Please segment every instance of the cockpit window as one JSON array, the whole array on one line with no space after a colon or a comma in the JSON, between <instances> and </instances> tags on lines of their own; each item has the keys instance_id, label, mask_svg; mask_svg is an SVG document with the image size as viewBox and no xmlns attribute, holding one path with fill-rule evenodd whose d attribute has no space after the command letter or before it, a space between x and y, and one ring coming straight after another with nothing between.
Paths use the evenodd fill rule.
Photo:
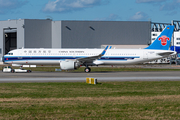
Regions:
<instances>
[{"instance_id":1,"label":"cockpit window","mask_svg":"<svg viewBox=\"0 0 180 120\"><path fill-rule=\"evenodd\" d=\"M13 55L13 53L8 53L8 55Z\"/></svg>"}]
</instances>

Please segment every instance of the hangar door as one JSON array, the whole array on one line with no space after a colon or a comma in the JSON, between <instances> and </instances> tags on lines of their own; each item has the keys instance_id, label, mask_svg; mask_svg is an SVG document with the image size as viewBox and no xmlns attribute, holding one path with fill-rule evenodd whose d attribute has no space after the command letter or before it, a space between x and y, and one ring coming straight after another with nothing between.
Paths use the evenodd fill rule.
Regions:
<instances>
[{"instance_id":1,"label":"hangar door","mask_svg":"<svg viewBox=\"0 0 180 120\"><path fill-rule=\"evenodd\" d=\"M11 29L7 28L9 29L4 29L4 41L5 45L4 43L5 47L5 54L6 54L10 51L14 49L17 49L17 29Z\"/></svg>"}]
</instances>

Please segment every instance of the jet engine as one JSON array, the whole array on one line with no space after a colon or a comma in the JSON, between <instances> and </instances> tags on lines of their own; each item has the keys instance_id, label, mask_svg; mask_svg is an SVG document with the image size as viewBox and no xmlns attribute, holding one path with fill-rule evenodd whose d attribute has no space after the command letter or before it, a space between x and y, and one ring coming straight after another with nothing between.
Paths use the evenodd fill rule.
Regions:
<instances>
[{"instance_id":1,"label":"jet engine","mask_svg":"<svg viewBox=\"0 0 180 120\"><path fill-rule=\"evenodd\" d=\"M80 64L77 62L70 60L65 60L67 61L62 61L60 62L60 66L62 70L72 70L76 69L80 67Z\"/></svg>"}]
</instances>

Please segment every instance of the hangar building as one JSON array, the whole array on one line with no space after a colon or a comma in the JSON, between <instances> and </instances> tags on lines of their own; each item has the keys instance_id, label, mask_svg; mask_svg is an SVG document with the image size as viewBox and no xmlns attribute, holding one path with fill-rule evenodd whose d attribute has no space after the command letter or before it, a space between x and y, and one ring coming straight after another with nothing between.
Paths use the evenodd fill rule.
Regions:
<instances>
[{"instance_id":1,"label":"hangar building","mask_svg":"<svg viewBox=\"0 0 180 120\"><path fill-rule=\"evenodd\" d=\"M22 48L99 48L103 45L147 45L151 43L151 21L146 21L144 22L140 21L134 22L136 21L53 21L49 19L44 20L32 19L17 19L19 20L14 20L0 21L0 57L9 52L10 50Z\"/></svg>"}]
</instances>

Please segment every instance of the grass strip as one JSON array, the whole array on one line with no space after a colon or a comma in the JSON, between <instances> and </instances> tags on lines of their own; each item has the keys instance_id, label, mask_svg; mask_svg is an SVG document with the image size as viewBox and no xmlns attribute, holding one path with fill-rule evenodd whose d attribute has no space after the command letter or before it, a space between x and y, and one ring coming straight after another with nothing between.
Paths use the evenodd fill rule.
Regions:
<instances>
[{"instance_id":1,"label":"grass strip","mask_svg":"<svg viewBox=\"0 0 180 120\"><path fill-rule=\"evenodd\" d=\"M0 83L0 119L180 119L180 81L171 81L149 82L140 82L103 82L96 85L91 85L84 83L79 82L75 83Z\"/></svg>"}]
</instances>

